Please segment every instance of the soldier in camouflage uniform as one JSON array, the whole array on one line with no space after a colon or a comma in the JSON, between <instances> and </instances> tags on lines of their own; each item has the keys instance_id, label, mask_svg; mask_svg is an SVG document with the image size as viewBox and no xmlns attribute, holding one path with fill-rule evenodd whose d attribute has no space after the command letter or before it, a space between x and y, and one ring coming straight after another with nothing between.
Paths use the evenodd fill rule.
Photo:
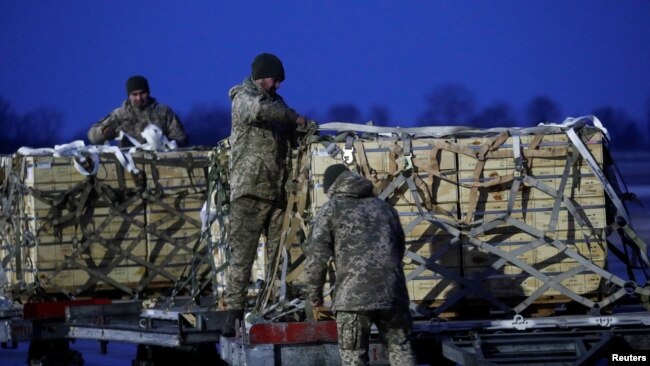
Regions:
<instances>
[{"instance_id":1,"label":"soldier in camouflage uniform","mask_svg":"<svg viewBox=\"0 0 650 366\"><path fill-rule=\"evenodd\" d=\"M171 108L157 102L155 98L151 98L147 79L141 76L131 76L126 83L128 99L123 102L122 106L114 110L100 121L92 125L88 132L88 138L91 144L101 144L108 140L117 139L120 129L143 144L147 141L140 134L149 123L154 124L161 128L163 134L170 140L176 141L178 146L183 146L187 144L187 137L184 131L183 126ZM124 146L129 146L130 142L124 138L119 145Z\"/></svg>"},{"instance_id":2,"label":"soldier in camouflage uniform","mask_svg":"<svg viewBox=\"0 0 650 366\"><path fill-rule=\"evenodd\" d=\"M306 125L306 119L287 106L283 99L276 91L285 77L284 69L280 59L271 54L264 53L257 56L252 63L252 73L242 83L230 89L229 96L232 102L231 156L230 163L230 240L231 256L224 299L228 312L224 334L229 335L234 333L235 319L242 319L245 306L246 295L251 276L252 267L262 232L267 235L267 253L274 253L279 242L282 219L285 207L285 183L288 176L287 165L290 159L291 142L295 136L296 127Z\"/></svg>"},{"instance_id":3,"label":"soldier in camouflage uniform","mask_svg":"<svg viewBox=\"0 0 650 366\"><path fill-rule=\"evenodd\" d=\"M387 203L373 195L373 187L370 181L350 171L341 163L326 168L323 184L324 189L330 199L319 211L313 222L310 243L306 250L306 282L310 301L314 307L323 303L323 291L329 259L333 256L336 270L335 291L331 308L336 316L340 354L344 365L367 365L369 361L368 351L371 325L376 323L383 343L388 347L390 365L414 365L415 361L408 337L412 324L409 308L409 300L402 263L405 250L405 237L396 211Z\"/></svg>"}]
</instances>

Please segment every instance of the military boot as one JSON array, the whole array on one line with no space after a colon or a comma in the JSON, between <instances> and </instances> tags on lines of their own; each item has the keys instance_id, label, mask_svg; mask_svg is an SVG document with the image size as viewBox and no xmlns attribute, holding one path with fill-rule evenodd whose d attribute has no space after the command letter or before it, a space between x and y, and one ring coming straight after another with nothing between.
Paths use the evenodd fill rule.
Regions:
<instances>
[{"instance_id":1,"label":"military boot","mask_svg":"<svg viewBox=\"0 0 650 366\"><path fill-rule=\"evenodd\" d=\"M244 314L244 309L228 309L227 312L226 317L222 331L222 335L226 337L234 337L236 334L237 328L243 320Z\"/></svg>"}]
</instances>

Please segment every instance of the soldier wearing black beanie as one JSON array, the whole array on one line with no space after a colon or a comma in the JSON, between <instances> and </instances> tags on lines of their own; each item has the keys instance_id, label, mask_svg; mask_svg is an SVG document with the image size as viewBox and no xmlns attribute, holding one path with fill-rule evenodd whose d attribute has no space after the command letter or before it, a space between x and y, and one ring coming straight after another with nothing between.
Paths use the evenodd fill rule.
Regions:
<instances>
[{"instance_id":1,"label":"soldier wearing black beanie","mask_svg":"<svg viewBox=\"0 0 650 366\"><path fill-rule=\"evenodd\" d=\"M139 143L146 143L145 137L141 134L149 124L156 125L169 140L175 141L178 146L185 146L187 142L187 136L180 120L170 107L157 102L150 94L149 84L147 79L139 74L127 78L126 85L127 98L119 107L115 109L105 117L91 126L87 134L90 143L99 145L119 137L121 130ZM119 145L123 147L132 146L131 142L127 137L119 141Z\"/></svg>"},{"instance_id":2,"label":"soldier wearing black beanie","mask_svg":"<svg viewBox=\"0 0 650 366\"><path fill-rule=\"evenodd\" d=\"M126 83L126 87L127 95L131 94L134 91L138 90L142 90L148 93L150 92L149 87L148 81L144 76L136 75L129 78Z\"/></svg>"},{"instance_id":3,"label":"soldier wearing black beanie","mask_svg":"<svg viewBox=\"0 0 650 366\"><path fill-rule=\"evenodd\" d=\"M335 164L328 167L324 172L323 185L324 192L327 193L329 189L339 176L342 173L349 170L345 165L341 164Z\"/></svg>"},{"instance_id":4,"label":"soldier wearing black beanie","mask_svg":"<svg viewBox=\"0 0 650 366\"><path fill-rule=\"evenodd\" d=\"M236 324L243 319L247 303L247 290L251 276L252 264L256 256L261 233L266 233L267 257L271 262L278 253L284 212L287 204L285 185L290 173L286 163L291 157L291 150L298 127L304 127L309 121L289 107L277 90L285 79L285 71L281 60L271 53L259 53L252 61L250 75L240 84L234 86L228 91L232 106L230 143L231 142L229 179L230 187L230 237L231 259L226 281L227 285L220 306L227 311L222 333L225 337L236 335Z\"/></svg>"},{"instance_id":5,"label":"soldier wearing black beanie","mask_svg":"<svg viewBox=\"0 0 650 366\"><path fill-rule=\"evenodd\" d=\"M271 77L276 79L279 81L284 81L285 77L285 72L281 60L276 56L272 54L268 53L262 53L255 57L252 64L252 71L251 75L253 80L256 80Z\"/></svg>"}]
</instances>

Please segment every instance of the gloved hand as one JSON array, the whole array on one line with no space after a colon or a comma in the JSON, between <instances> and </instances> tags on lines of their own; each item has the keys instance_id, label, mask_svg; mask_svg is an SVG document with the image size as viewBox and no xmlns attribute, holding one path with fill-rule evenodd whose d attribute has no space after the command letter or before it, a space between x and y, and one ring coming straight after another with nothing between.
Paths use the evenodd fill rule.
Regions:
<instances>
[{"instance_id":1,"label":"gloved hand","mask_svg":"<svg viewBox=\"0 0 650 366\"><path fill-rule=\"evenodd\" d=\"M307 122L308 121L306 117L302 116L300 116L296 119L295 123L299 126L297 127L303 128L306 126Z\"/></svg>"},{"instance_id":2,"label":"gloved hand","mask_svg":"<svg viewBox=\"0 0 650 366\"><path fill-rule=\"evenodd\" d=\"M101 132L103 136L106 140L111 140L117 138L118 134L116 130L110 125L105 125L107 126L102 127Z\"/></svg>"},{"instance_id":3,"label":"gloved hand","mask_svg":"<svg viewBox=\"0 0 650 366\"><path fill-rule=\"evenodd\" d=\"M301 117L295 122L299 125L297 127L297 131L303 133L310 132L308 131L314 132L318 130L318 125L316 121L311 119L307 119L303 117ZM298 121L301 118L305 119L304 120L302 125L298 124Z\"/></svg>"},{"instance_id":4,"label":"gloved hand","mask_svg":"<svg viewBox=\"0 0 650 366\"><path fill-rule=\"evenodd\" d=\"M318 129L318 124L315 120L311 119L307 121L306 128L308 130L312 130L317 131Z\"/></svg>"}]
</instances>

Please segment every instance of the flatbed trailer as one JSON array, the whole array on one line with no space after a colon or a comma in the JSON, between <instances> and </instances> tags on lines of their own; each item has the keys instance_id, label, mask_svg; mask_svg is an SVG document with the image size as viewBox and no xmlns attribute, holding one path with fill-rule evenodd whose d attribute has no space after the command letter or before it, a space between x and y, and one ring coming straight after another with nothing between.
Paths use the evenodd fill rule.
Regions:
<instances>
[{"instance_id":1,"label":"flatbed trailer","mask_svg":"<svg viewBox=\"0 0 650 366\"><path fill-rule=\"evenodd\" d=\"M537 365L590 365L608 360L612 353L626 354L650 351L650 315L644 310L603 316L577 315L537 318L525 318L517 316L510 320L441 321L415 321L411 341L419 364L496 365L528 364ZM221 356L229 365L288 365L297 363L317 365L340 365L337 342L335 321L322 322L312 322L252 325L247 337L221 339ZM376 328L374 330L369 353L372 365L388 364L386 351L377 338Z\"/></svg>"},{"instance_id":2,"label":"flatbed trailer","mask_svg":"<svg viewBox=\"0 0 650 366\"><path fill-rule=\"evenodd\" d=\"M170 360L182 360L188 365L218 364L239 365L340 365L335 321L264 322L255 324L243 324L236 337L223 337L221 333L226 313L179 301L179 306L143 309L141 301L125 301L97 305L89 304L65 307L65 320L43 319L26 320L16 316L3 319L3 343L7 348L18 342L39 342L41 349L30 350L29 361L31 365L59 365L65 353L69 365L83 365L83 356L65 347L65 341L73 339L96 340L105 354L109 342L126 342L138 345L138 351L133 357L132 366L163 365ZM624 306L619 312L603 315L570 315L530 318L517 315L507 320L415 320L411 340L419 364L498 365L526 364L539 365L589 365L605 362L613 353L628 354L645 354L650 348L650 315L644 307ZM373 365L388 365L387 353L379 340L377 330L373 329L369 355Z\"/></svg>"}]
</instances>

